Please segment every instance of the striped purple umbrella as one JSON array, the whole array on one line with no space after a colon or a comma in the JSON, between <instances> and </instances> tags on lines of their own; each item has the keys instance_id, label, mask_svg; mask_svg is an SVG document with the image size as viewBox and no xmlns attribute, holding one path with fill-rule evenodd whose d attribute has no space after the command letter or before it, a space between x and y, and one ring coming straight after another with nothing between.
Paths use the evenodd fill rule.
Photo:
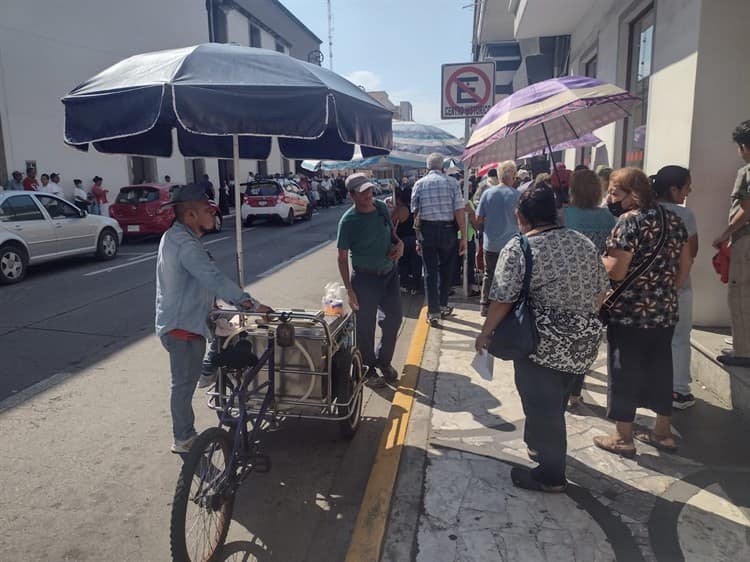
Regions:
<instances>
[{"instance_id":1,"label":"striped purple umbrella","mask_svg":"<svg viewBox=\"0 0 750 562\"><path fill-rule=\"evenodd\" d=\"M467 144L461 159L469 166L475 167L496 161L515 159L546 147L551 152L553 146L578 138L598 128L628 116L630 109L640 98L616 86L594 78L577 76L567 76L551 79L531 85L516 92L493 106L476 127Z\"/></svg>"},{"instance_id":2,"label":"striped purple umbrella","mask_svg":"<svg viewBox=\"0 0 750 562\"><path fill-rule=\"evenodd\" d=\"M601 139L592 133L587 133L577 138L552 146L550 151L555 152L569 149L586 147L595 146L601 143ZM527 158L548 153L548 149L546 147L522 156L519 158Z\"/></svg>"}]
</instances>

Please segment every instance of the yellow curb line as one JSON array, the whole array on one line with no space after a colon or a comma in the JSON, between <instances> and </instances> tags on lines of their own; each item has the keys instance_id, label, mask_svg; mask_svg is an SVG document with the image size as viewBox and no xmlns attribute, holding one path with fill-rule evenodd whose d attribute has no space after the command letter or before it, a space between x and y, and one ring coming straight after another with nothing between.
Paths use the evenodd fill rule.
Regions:
<instances>
[{"instance_id":1,"label":"yellow curb line","mask_svg":"<svg viewBox=\"0 0 750 562\"><path fill-rule=\"evenodd\" d=\"M352 535L352 539L346 557L346 562L379 562L394 487L406 434L429 326L426 321L427 308L423 307L417 321L408 352L402 378L393 399L392 404L381 439Z\"/></svg>"}]
</instances>

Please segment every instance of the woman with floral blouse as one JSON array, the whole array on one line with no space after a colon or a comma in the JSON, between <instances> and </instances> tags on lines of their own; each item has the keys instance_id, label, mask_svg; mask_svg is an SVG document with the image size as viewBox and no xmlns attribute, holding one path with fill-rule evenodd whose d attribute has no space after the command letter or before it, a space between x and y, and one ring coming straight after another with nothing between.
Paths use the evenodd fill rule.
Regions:
<instances>
[{"instance_id":1,"label":"woman with floral blouse","mask_svg":"<svg viewBox=\"0 0 750 562\"><path fill-rule=\"evenodd\" d=\"M608 324L608 417L616 422L614 434L594 437L594 444L604 450L630 458L635 456L634 438L672 453L677 447L671 427L673 368L671 342L678 316L678 302L677 289L685 283L692 261L686 228L677 215L657 204L649 180L640 169L624 168L611 173L607 204L613 214L620 217L607 243L607 255L603 257L605 267L615 287L627 279L630 273L654 259L648 268L630 282L611 308ZM647 407L657 414L654 430L633 434L633 422L637 407Z\"/></svg>"},{"instance_id":2,"label":"woman with floral blouse","mask_svg":"<svg viewBox=\"0 0 750 562\"><path fill-rule=\"evenodd\" d=\"M578 376L587 372L597 356L603 329L597 315L601 302L609 287L608 278L599 253L591 241L582 234L556 224L557 212L555 194L550 187L537 185L526 190L520 197L516 214L520 230L527 237L532 256L529 296L540 338L536 350L529 357L514 361L515 383L521 399L525 417L524 438L529 450L529 457L539 465L533 469L514 467L511 471L511 479L516 487L545 492L563 492L566 487L566 431L564 415L569 396ZM521 291L526 267L526 262L519 237L514 237L504 247L499 256L489 296L491 301L487 317L475 344L478 351L487 347L491 334L512 308Z\"/></svg>"}]
</instances>

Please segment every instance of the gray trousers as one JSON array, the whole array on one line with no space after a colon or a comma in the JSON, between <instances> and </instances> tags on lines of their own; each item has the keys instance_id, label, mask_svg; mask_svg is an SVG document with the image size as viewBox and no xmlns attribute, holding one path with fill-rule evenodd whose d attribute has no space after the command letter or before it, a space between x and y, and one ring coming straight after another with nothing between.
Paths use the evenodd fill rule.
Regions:
<instances>
[{"instance_id":1,"label":"gray trousers","mask_svg":"<svg viewBox=\"0 0 750 562\"><path fill-rule=\"evenodd\" d=\"M179 339L167 334L161 337L162 344L169 353L171 376L171 390L170 403L173 431L173 436L176 441L183 441L188 439L196 433L194 425L194 412L192 406L192 400L195 389L202 370L202 363L206 348L206 341L202 338L188 341Z\"/></svg>"}]
</instances>

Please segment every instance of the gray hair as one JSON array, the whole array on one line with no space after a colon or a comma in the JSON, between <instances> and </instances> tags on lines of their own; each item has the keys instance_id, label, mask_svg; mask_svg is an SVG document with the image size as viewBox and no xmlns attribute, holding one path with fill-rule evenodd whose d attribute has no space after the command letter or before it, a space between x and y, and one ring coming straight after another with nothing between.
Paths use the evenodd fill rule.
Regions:
<instances>
[{"instance_id":1,"label":"gray hair","mask_svg":"<svg viewBox=\"0 0 750 562\"><path fill-rule=\"evenodd\" d=\"M444 158L442 154L436 153L430 153L426 160L427 169L432 170L442 170L444 163Z\"/></svg>"},{"instance_id":2,"label":"gray hair","mask_svg":"<svg viewBox=\"0 0 750 562\"><path fill-rule=\"evenodd\" d=\"M508 160L503 162L497 167L499 176L501 180L512 179L515 177L517 169L515 162L512 160Z\"/></svg>"}]
</instances>

